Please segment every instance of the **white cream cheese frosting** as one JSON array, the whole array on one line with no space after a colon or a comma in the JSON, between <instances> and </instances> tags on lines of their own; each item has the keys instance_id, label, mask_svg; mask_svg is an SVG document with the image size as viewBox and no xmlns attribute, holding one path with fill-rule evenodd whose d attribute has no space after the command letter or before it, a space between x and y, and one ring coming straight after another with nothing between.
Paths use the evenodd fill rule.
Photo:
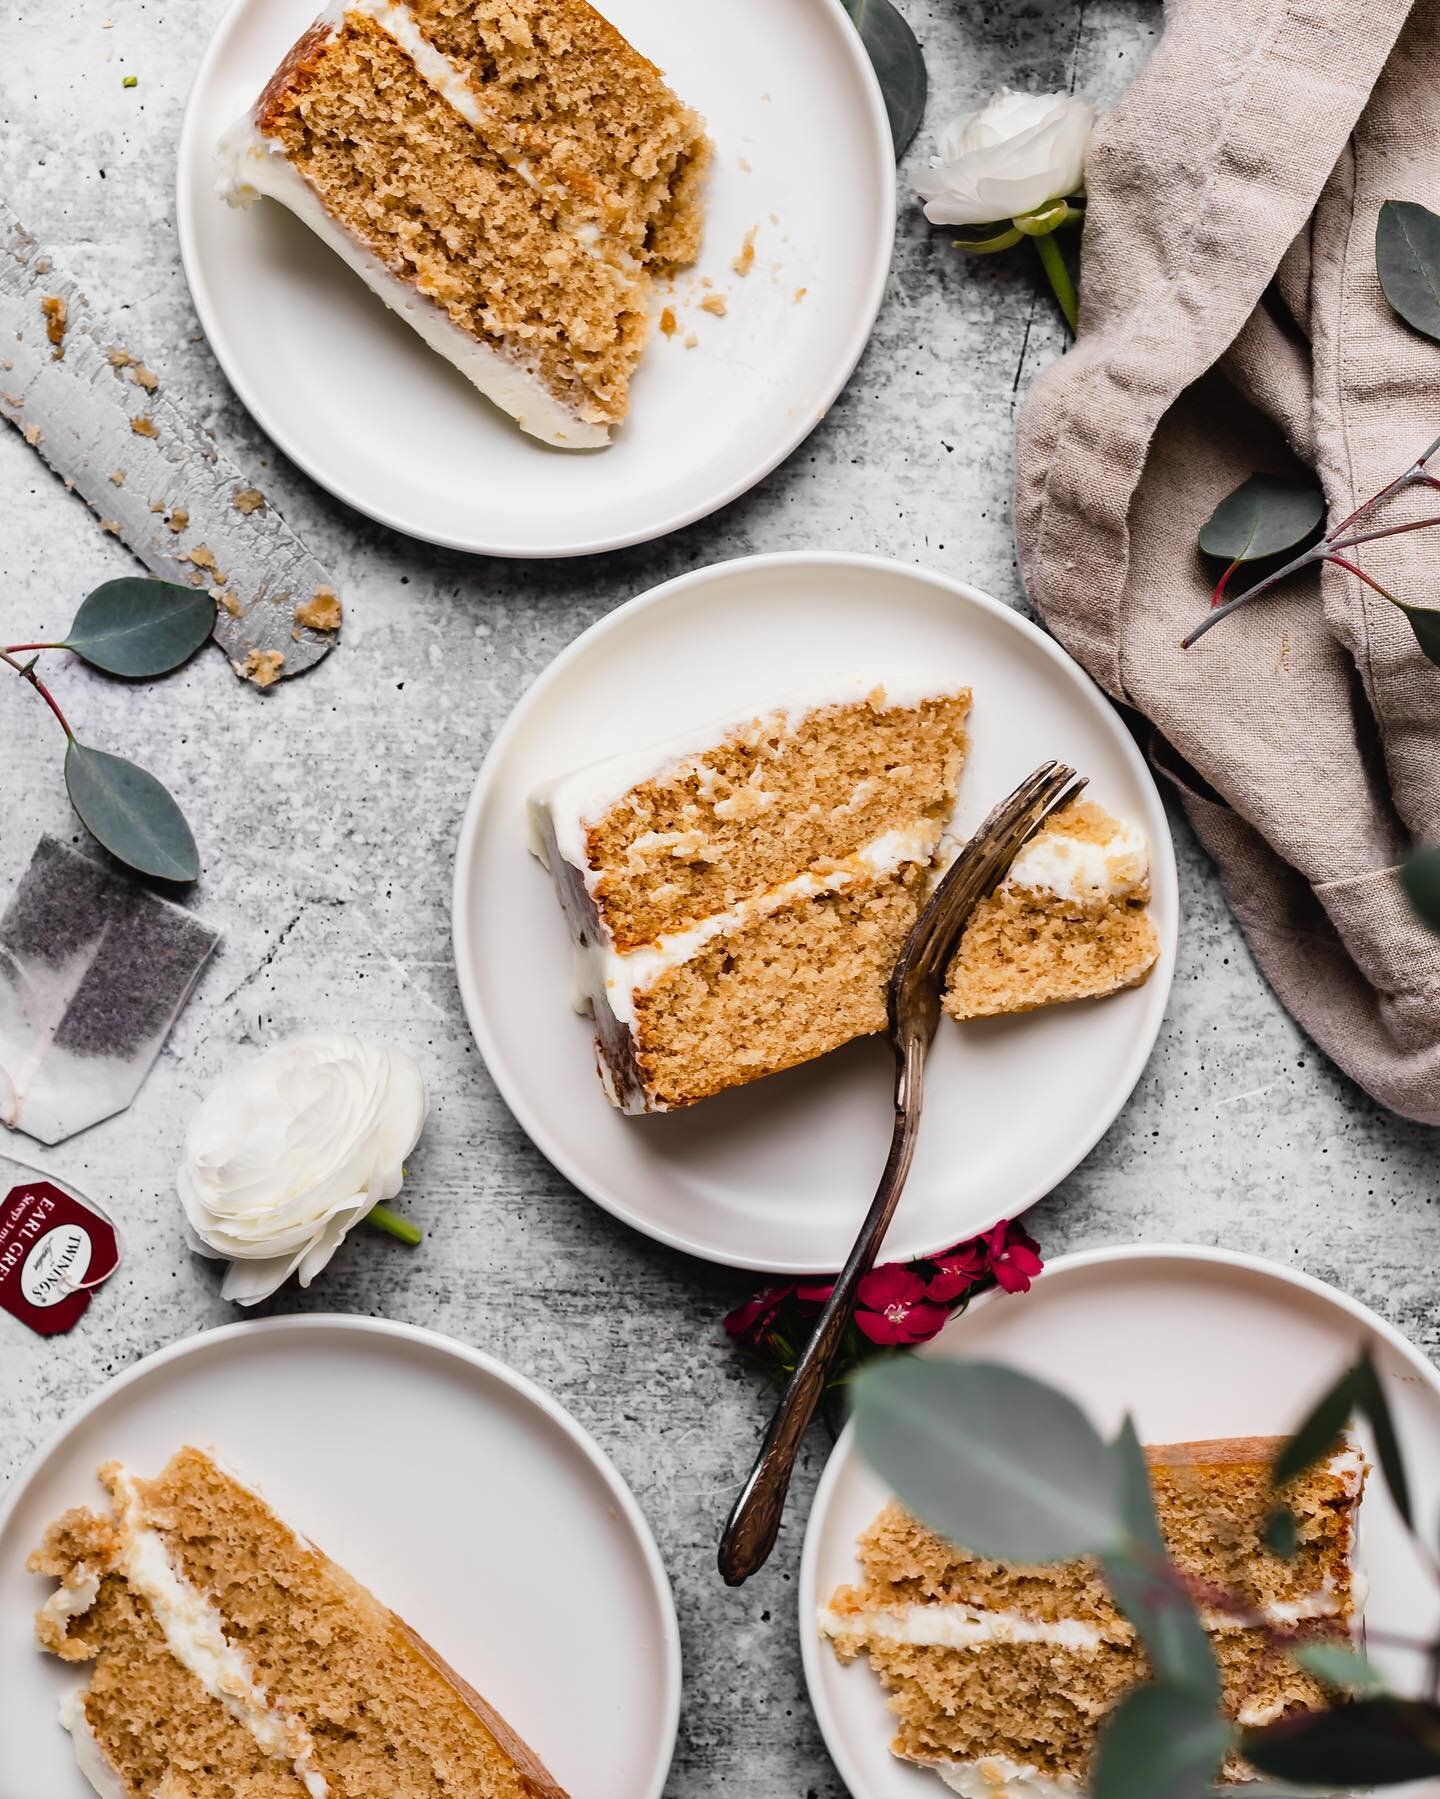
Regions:
<instances>
[{"instance_id":1,"label":"white cream cheese frosting","mask_svg":"<svg viewBox=\"0 0 1440 1799\"><path fill-rule=\"evenodd\" d=\"M1082 1652L1097 1652L1111 1639L1098 1626L1079 1619L1042 1620L1011 1612L987 1610L959 1603L916 1603L905 1606L874 1608L853 1612L820 1611L819 1622L821 1633L833 1638L876 1637L888 1642L915 1646L965 1649L994 1644L1042 1644Z\"/></svg>"},{"instance_id":2,"label":"white cream cheese frosting","mask_svg":"<svg viewBox=\"0 0 1440 1799\"><path fill-rule=\"evenodd\" d=\"M943 1782L962 1799L1076 1799L1082 1790L1080 1784L1072 1779L1047 1776L1032 1764L1020 1763L1003 1756L990 1756L978 1760L930 1764Z\"/></svg>"},{"instance_id":3,"label":"white cream cheese frosting","mask_svg":"<svg viewBox=\"0 0 1440 1799\"><path fill-rule=\"evenodd\" d=\"M1148 875L1148 846L1143 833L1134 825L1117 821L1117 829L1104 843L1095 843L1055 831L1042 831L1023 848L1012 865L1003 885L1041 891L1077 901L1123 898L1143 884Z\"/></svg>"},{"instance_id":4,"label":"white cream cheese frosting","mask_svg":"<svg viewBox=\"0 0 1440 1799\"><path fill-rule=\"evenodd\" d=\"M226 1636L222 1617L209 1598L178 1571L160 1534L145 1522L139 1495L131 1475L117 1468L113 1475L121 1542L119 1564L129 1586L149 1607L172 1655L251 1735L264 1754L289 1763L311 1799L329 1799L329 1786L320 1768L314 1740L301 1720L273 1702L256 1679L250 1661Z\"/></svg>"},{"instance_id":5,"label":"white cream cheese frosting","mask_svg":"<svg viewBox=\"0 0 1440 1799\"><path fill-rule=\"evenodd\" d=\"M90 1725L85 1708L85 1698L89 1687L78 1687L66 1694L59 1707L59 1722L70 1735L77 1766L80 1772L101 1799L131 1799L131 1789L106 1756Z\"/></svg>"}]
</instances>

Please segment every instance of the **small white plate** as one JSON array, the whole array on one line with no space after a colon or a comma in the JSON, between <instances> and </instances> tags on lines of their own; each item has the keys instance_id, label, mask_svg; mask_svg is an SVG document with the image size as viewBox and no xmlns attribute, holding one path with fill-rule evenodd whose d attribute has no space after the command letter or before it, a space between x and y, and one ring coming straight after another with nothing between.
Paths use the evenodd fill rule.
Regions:
<instances>
[{"instance_id":1,"label":"small white plate","mask_svg":"<svg viewBox=\"0 0 1440 1799\"><path fill-rule=\"evenodd\" d=\"M1143 1442L1158 1443L1241 1435L1286 1435L1363 1346L1372 1350L1394 1412L1422 1528L1428 1529L1440 1503L1440 1374L1403 1336L1357 1301L1303 1274L1248 1256L1204 1248L1132 1246L1057 1257L1026 1297L987 1294L921 1353L1003 1362L1060 1386L1079 1402L1102 1431L1113 1434L1129 1410ZM933 1774L901 1763L888 1752L894 1728L879 1684L863 1657L843 1667L814 1628L817 1611L837 1585L859 1577L855 1538L887 1501L890 1490L859 1456L848 1425L829 1459L808 1521L799 1582L799 1624L807 1686L829 1751L853 1799L942 1799L945 1789ZM1373 1626L1426 1637L1440 1624L1440 1600L1376 1470L1369 1480L1361 1514L1361 1562L1371 1585L1366 1617ZM1371 1646L1372 1657L1402 1691L1419 1691L1421 1659ZM1435 1794L1436 1782L1395 1791Z\"/></svg>"},{"instance_id":2,"label":"small white plate","mask_svg":"<svg viewBox=\"0 0 1440 1799\"><path fill-rule=\"evenodd\" d=\"M913 1170L884 1252L893 1259L934 1252L1018 1212L1055 1187L1094 1146L1132 1090L1155 1041L1173 975L1178 909L1173 848L1159 794L1128 732L1095 684L1046 636L1010 609L960 583L896 562L845 554L786 554L743 559L695 571L638 597L600 620L558 657L524 696L488 753L463 823L457 859L453 925L459 983L469 1019L494 1081L535 1144L581 1191L652 1237L720 1263L779 1272L826 1272L842 1265L884 1161L892 1120L893 1060L877 1038L674 1114L627 1118L607 1105L595 1073L589 1020L574 1013L569 938L547 875L526 850L525 800L535 785L567 770L765 702L821 678L919 670L973 688L972 745L960 792L959 823L969 829L1043 759L1062 758L1090 776L1093 797L1143 827L1149 838L1160 963L1143 987L1102 1001L961 1026L943 1019L930 1059L924 1122Z\"/></svg>"},{"instance_id":3,"label":"small white plate","mask_svg":"<svg viewBox=\"0 0 1440 1799\"><path fill-rule=\"evenodd\" d=\"M660 1799L678 1726L681 1654L672 1597L653 1538L631 1493L597 1444L543 1391L486 1355L430 1332L365 1317L305 1316L234 1325L193 1337L147 1358L104 1387L70 1419L14 1486L0 1517L0 1799L77 1799L90 1794L57 1719L58 1705L77 1674L36 1648L30 1619L51 1584L23 1570L47 1523L68 1507L99 1500L96 1466L115 1456L150 1474L184 1441L214 1447L294 1522L420 1632L529 1742L562 1785L588 1799ZM588 1620L604 1620L604 1654L597 1654Z\"/></svg>"},{"instance_id":4,"label":"small white plate","mask_svg":"<svg viewBox=\"0 0 1440 1799\"><path fill-rule=\"evenodd\" d=\"M835 0L602 0L601 9L705 118L715 147L702 259L678 277L670 297L681 328L669 340L656 333L633 384L630 416L606 450L581 454L555 451L526 436L421 341L288 211L272 201L234 212L215 193L214 151L221 133L252 104L282 56L313 18L320 0L236 0L209 44L189 99L180 140L177 215L182 255L197 313L231 385L270 437L318 482L359 511L411 535L464 551L543 558L601 551L657 537L706 515L744 492L790 454L826 412L858 361L881 303L896 219L894 154L880 92L860 39ZM729 301L725 318L699 311L704 277ZM753 227L756 262L744 279L730 267Z\"/></svg>"}]
</instances>

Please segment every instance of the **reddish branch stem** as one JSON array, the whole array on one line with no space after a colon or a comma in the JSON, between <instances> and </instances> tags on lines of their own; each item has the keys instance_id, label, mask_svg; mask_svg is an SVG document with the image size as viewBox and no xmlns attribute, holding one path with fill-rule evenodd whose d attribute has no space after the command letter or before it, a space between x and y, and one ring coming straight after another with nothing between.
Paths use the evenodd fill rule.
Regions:
<instances>
[{"instance_id":1,"label":"reddish branch stem","mask_svg":"<svg viewBox=\"0 0 1440 1799\"><path fill-rule=\"evenodd\" d=\"M1393 604L1397 603L1394 598L1384 587L1347 558L1332 553L1324 559L1347 571Z\"/></svg>"},{"instance_id":2,"label":"reddish branch stem","mask_svg":"<svg viewBox=\"0 0 1440 1799\"><path fill-rule=\"evenodd\" d=\"M44 642L46 643L23 643L4 646L6 653L21 653L29 651L35 651L66 648L68 646L58 643Z\"/></svg>"},{"instance_id":3,"label":"reddish branch stem","mask_svg":"<svg viewBox=\"0 0 1440 1799\"><path fill-rule=\"evenodd\" d=\"M74 741L74 734L58 704L49 690L32 669L18 662L8 650L0 650L0 659L14 669L21 677L29 682L49 707L65 733L67 740Z\"/></svg>"}]
</instances>

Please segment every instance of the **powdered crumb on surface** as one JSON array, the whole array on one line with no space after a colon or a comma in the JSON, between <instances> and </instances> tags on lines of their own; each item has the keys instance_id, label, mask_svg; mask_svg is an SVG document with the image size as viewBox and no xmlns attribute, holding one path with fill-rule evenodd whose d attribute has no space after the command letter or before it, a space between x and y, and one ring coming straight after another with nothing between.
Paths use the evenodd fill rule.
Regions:
<instances>
[{"instance_id":1,"label":"powdered crumb on surface","mask_svg":"<svg viewBox=\"0 0 1440 1799\"><path fill-rule=\"evenodd\" d=\"M122 369L130 365L133 360L129 352L120 346L110 346L107 351L107 359L113 368Z\"/></svg>"},{"instance_id":2,"label":"powdered crumb on surface","mask_svg":"<svg viewBox=\"0 0 1440 1799\"><path fill-rule=\"evenodd\" d=\"M68 304L62 296L48 295L41 298L41 309L46 321L46 337L54 349L54 360L62 360L64 352L64 339L68 322Z\"/></svg>"},{"instance_id":3,"label":"powdered crumb on surface","mask_svg":"<svg viewBox=\"0 0 1440 1799\"><path fill-rule=\"evenodd\" d=\"M795 289L793 297L794 303L798 304L805 298L808 292L808 288L804 286L800 286Z\"/></svg>"},{"instance_id":4,"label":"powdered crumb on surface","mask_svg":"<svg viewBox=\"0 0 1440 1799\"><path fill-rule=\"evenodd\" d=\"M22 405L22 396L12 390L4 390L0 395L6 405L17 408Z\"/></svg>"},{"instance_id":5,"label":"powdered crumb on surface","mask_svg":"<svg viewBox=\"0 0 1440 1799\"><path fill-rule=\"evenodd\" d=\"M727 300L723 294L713 293L705 297L700 304L700 309L705 312L717 317L725 317L727 312Z\"/></svg>"},{"instance_id":6,"label":"powdered crumb on surface","mask_svg":"<svg viewBox=\"0 0 1440 1799\"><path fill-rule=\"evenodd\" d=\"M223 606L226 612L233 617L241 617L242 609L238 598L232 589L212 588L211 593L219 605Z\"/></svg>"},{"instance_id":7,"label":"powdered crumb on surface","mask_svg":"<svg viewBox=\"0 0 1440 1799\"><path fill-rule=\"evenodd\" d=\"M151 501L149 508L150 511L157 514L164 513L166 509L163 503L155 501Z\"/></svg>"},{"instance_id":8,"label":"powdered crumb on surface","mask_svg":"<svg viewBox=\"0 0 1440 1799\"><path fill-rule=\"evenodd\" d=\"M678 328L678 323L674 310L667 305L661 312L658 323L659 330L666 338L674 336Z\"/></svg>"},{"instance_id":9,"label":"powdered crumb on surface","mask_svg":"<svg viewBox=\"0 0 1440 1799\"><path fill-rule=\"evenodd\" d=\"M683 341L683 347L688 350L697 347L699 341L698 336L692 332L687 335Z\"/></svg>"},{"instance_id":10,"label":"powdered crumb on surface","mask_svg":"<svg viewBox=\"0 0 1440 1799\"><path fill-rule=\"evenodd\" d=\"M121 534L121 524L116 520L103 517L100 521L102 531L118 536Z\"/></svg>"},{"instance_id":11,"label":"powdered crumb on surface","mask_svg":"<svg viewBox=\"0 0 1440 1799\"><path fill-rule=\"evenodd\" d=\"M135 361L132 365L132 379L136 385L149 392L154 392L158 387L158 377L142 363Z\"/></svg>"},{"instance_id":12,"label":"powdered crumb on surface","mask_svg":"<svg viewBox=\"0 0 1440 1799\"><path fill-rule=\"evenodd\" d=\"M7 371L12 371L14 366L13 359L7 357L0 360L0 369Z\"/></svg>"},{"instance_id":13,"label":"powdered crumb on surface","mask_svg":"<svg viewBox=\"0 0 1440 1799\"><path fill-rule=\"evenodd\" d=\"M752 226L744 238L740 252L732 261L731 265L737 275L744 277L748 274L755 260L755 240L758 228Z\"/></svg>"},{"instance_id":14,"label":"powdered crumb on surface","mask_svg":"<svg viewBox=\"0 0 1440 1799\"><path fill-rule=\"evenodd\" d=\"M182 506L177 506L172 511L167 520L168 527L172 533L178 534L184 531L189 523L189 516L188 509Z\"/></svg>"},{"instance_id":15,"label":"powdered crumb on surface","mask_svg":"<svg viewBox=\"0 0 1440 1799\"><path fill-rule=\"evenodd\" d=\"M205 545L201 544L188 551L183 559L188 561L198 569L207 570L218 574L218 567L213 552Z\"/></svg>"},{"instance_id":16,"label":"powdered crumb on surface","mask_svg":"<svg viewBox=\"0 0 1440 1799\"><path fill-rule=\"evenodd\" d=\"M322 631L339 630L343 615L342 603L332 588L326 585L317 587L312 597L294 608L293 617L296 625Z\"/></svg>"},{"instance_id":17,"label":"powdered crumb on surface","mask_svg":"<svg viewBox=\"0 0 1440 1799\"><path fill-rule=\"evenodd\" d=\"M747 158L742 155L738 160L740 169L744 172L748 173L752 172L752 167Z\"/></svg>"},{"instance_id":18,"label":"powdered crumb on surface","mask_svg":"<svg viewBox=\"0 0 1440 1799\"><path fill-rule=\"evenodd\" d=\"M41 429L32 423L24 427L23 434L25 442L32 447L37 446L41 438Z\"/></svg>"},{"instance_id":19,"label":"powdered crumb on surface","mask_svg":"<svg viewBox=\"0 0 1440 1799\"><path fill-rule=\"evenodd\" d=\"M233 509L248 516L265 506L264 496L258 488L246 487L237 490L232 500Z\"/></svg>"},{"instance_id":20,"label":"powdered crumb on surface","mask_svg":"<svg viewBox=\"0 0 1440 1799\"><path fill-rule=\"evenodd\" d=\"M127 475L123 469L118 469L111 472L109 478L112 484L118 488L123 486Z\"/></svg>"},{"instance_id":21,"label":"powdered crumb on surface","mask_svg":"<svg viewBox=\"0 0 1440 1799\"><path fill-rule=\"evenodd\" d=\"M252 650L240 664L232 664L240 676L262 689L270 688L280 679L285 657L282 652L272 650L262 651Z\"/></svg>"},{"instance_id":22,"label":"powdered crumb on surface","mask_svg":"<svg viewBox=\"0 0 1440 1799\"><path fill-rule=\"evenodd\" d=\"M131 418L130 424L132 432L137 435L153 439L157 437L157 430L153 419L148 415L138 415Z\"/></svg>"}]
</instances>

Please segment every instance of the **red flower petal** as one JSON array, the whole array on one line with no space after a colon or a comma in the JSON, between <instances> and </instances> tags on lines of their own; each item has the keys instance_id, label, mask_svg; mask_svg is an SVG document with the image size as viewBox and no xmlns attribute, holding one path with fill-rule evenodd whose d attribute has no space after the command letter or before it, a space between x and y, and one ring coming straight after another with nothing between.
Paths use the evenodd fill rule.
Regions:
<instances>
[{"instance_id":1,"label":"red flower petal","mask_svg":"<svg viewBox=\"0 0 1440 1799\"><path fill-rule=\"evenodd\" d=\"M753 1337L771 1321L794 1289L792 1285L786 1284L765 1290L726 1315L723 1321L724 1329L733 1339L745 1339Z\"/></svg>"},{"instance_id":2,"label":"red flower petal","mask_svg":"<svg viewBox=\"0 0 1440 1799\"><path fill-rule=\"evenodd\" d=\"M795 1288L795 1295L800 1304L808 1308L821 1308L827 1303L834 1289L834 1281L817 1281L799 1282Z\"/></svg>"},{"instance_id":3,"label":"red flower petal","mask_svg":"<svg viewBox=\"0 0 1440 1799\"><path fill-rule=\"evenodd\" d=\"M889 1263L874 1269L862 1278L857 1289L857 1305L879 1311L897 1305L903 1306L915 1304L926 1297L927 1283L913 1268L897 1263Z\"/></svg>"}]
</instances>

